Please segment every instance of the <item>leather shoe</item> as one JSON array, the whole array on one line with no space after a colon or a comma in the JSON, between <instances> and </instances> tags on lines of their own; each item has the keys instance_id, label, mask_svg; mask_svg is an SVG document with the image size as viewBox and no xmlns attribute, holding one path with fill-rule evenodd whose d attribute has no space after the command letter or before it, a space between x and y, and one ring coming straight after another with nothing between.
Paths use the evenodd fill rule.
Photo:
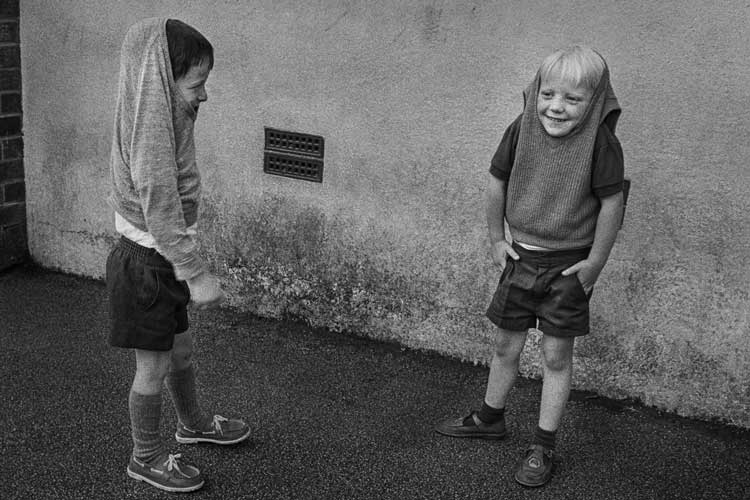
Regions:
<instances>
[{"instance_id":1,"label":"leather shoe","mask_svg":"<svg viewBox=\"0 0 750 500\"><path fill-rule=\"evenodd\" d=\"M453 420L448 420L440 423L435 427L435 431L445 436L464 438L471 438L492 439L496 440L506 438L507 432L504 419L492 424L486 424L477 416L477 412L472 412L469 416Z\"/></svg>"},{"instance_id":2,"label":"leather shoe","mask_svg":"<svg viewBox=\"0 0 750 500\"><path fill-rule=\"evenodd\" d=\"M533 444L527 449L525 457L515 473L515 480L522 485L530 487L537 487L542 486L550 480L553 470L553 450L538 444Z\"/></svg>"}]
</instances>

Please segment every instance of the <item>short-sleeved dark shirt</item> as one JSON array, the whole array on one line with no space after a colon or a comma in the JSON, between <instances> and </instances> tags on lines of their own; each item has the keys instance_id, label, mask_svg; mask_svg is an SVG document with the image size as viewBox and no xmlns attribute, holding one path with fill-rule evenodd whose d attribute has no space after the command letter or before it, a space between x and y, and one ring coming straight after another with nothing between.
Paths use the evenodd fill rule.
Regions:
<instances>
[{"instance_id":1,"label":"short-sleeved dark shirt","mask_svg":"<svg viewBox=\"0 0 750 500\"><path fill-rule=\"evenodd\" d=\"M592 161L591 185L593 193L600 199L622 191L624 175L624 162L622 148L618 140L607 124L603 122L600 126L597 133ZM515 150L518 140L522 115L519 115L506 130L498 148L491 161L490 173L497 178L505 181L509 180L515 157Z\"/></svg>"}]
</instances>

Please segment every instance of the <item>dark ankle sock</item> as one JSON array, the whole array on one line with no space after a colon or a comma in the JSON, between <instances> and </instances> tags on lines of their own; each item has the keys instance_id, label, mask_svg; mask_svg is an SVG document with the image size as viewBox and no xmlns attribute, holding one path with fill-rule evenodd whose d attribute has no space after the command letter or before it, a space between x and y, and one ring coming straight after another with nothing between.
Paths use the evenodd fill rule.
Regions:
<instances>
[{"instance_id":1,"label":"dark ankle sock","mask_svg":"<svg viewBox=\"0 0 750 500\"><path fill-rule=\"evenodd\" d=\"M550 449L554 449L555 445L556 431L547 431L537 426L535 430L533 435L532 444L538 444Z\"/></svg>"},{"instance_id":2,"label":"dark ankle sock","mask_svg":"<svg viewBox=\"0 0 750 500\"><path fill-rule=\"evenodd\" d=\"M482 406L477 413L477 417L486 424L493 424L498 422L504 419L505 408L495 408L490 406L485 402L483 400Z\"/></svg>"}]
</instances>

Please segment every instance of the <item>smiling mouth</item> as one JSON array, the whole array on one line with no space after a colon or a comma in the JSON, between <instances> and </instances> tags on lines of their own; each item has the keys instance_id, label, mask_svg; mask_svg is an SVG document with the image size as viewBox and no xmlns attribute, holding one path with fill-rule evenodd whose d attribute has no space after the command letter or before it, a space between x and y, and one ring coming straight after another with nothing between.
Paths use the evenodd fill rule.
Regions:
<instances>
[{"instance_id":1,"label":"smiling mouth","mask_svg":"<svg viewBox=\"0 0 750 500\"><path fill-rule=\"evenodd\" d=\"M545 115L546 118L554 122L559 123L563 123L567 121L567 119L563 118L558 118Z\"/></svg>"}]
</instances>

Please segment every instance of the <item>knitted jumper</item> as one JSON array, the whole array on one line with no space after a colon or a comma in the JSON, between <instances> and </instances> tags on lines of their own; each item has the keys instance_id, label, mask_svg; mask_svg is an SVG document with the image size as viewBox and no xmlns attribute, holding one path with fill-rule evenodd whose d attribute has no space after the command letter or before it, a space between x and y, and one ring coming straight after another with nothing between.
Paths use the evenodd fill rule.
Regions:
<instances>
[{"instance_id":1,"label":"knitted jumper","mask_svg":"<svg viewBox=\"0 0 750 500\"><path fill-rule=\"evenodd\" d=\"M166 31L166 19L151 18L138 22L130 28L125 37L121 52L119 82L110 161L112 191L108 199L110 206L133 226L152 235L157 249L173 265L177 279L183 280L192 278L204 270L206 266L198 254L197 246L188 229L196 223L200 194L200 176L196 163L193 131L196 113L176 86L171 70Z\"/></svg>"},{"instance_id":2,"label":"knitted jumper","mask_svg":"<svg viewBox=\"0 0 750 500\"><path fill-rule=\"evenodd\" d=\"M593 150L599 126L605 121L613 133L620 113L620 108L610 84L608 70L606 66L582 120L571 132L560 138L553 137L547 134L537 114L536 102L540 84L539 73L524 93L525 104L513 166L508 183L505 215L514 239L522 243L558 250L563 250L590 246L593 242L600 202L591 189L591 181Z\"/></svg>"}]
</instances>

